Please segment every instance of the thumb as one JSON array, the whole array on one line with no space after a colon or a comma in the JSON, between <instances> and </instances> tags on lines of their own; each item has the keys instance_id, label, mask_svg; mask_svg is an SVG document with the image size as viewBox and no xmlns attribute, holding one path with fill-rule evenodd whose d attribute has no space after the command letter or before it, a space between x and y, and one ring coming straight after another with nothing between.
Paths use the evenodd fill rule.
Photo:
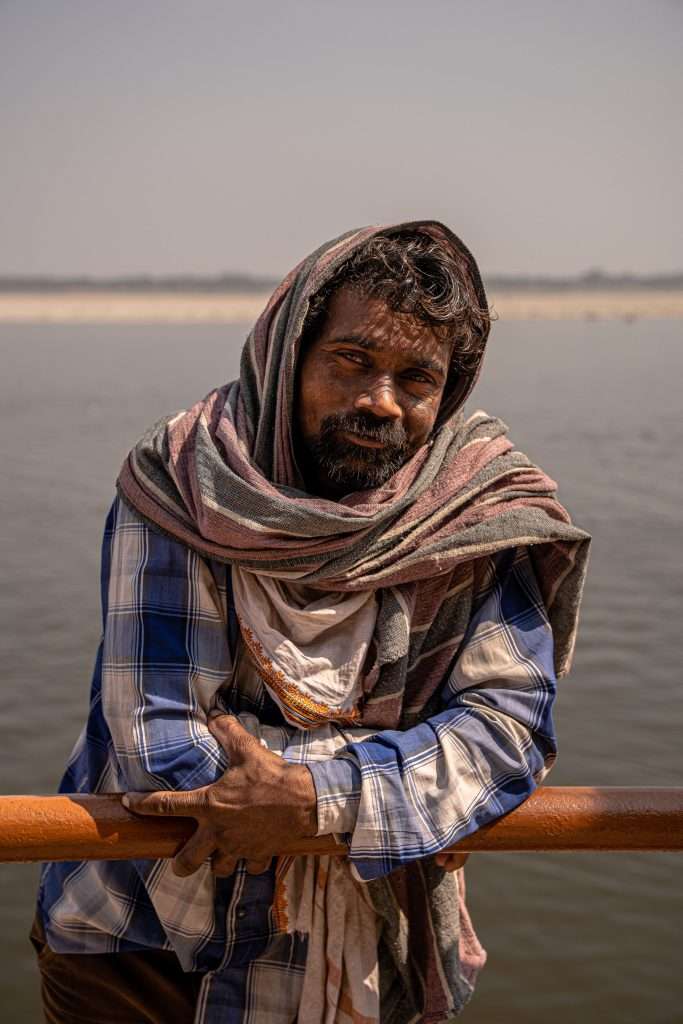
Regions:
<instances>
[{"instance_id":1,"label":"thumb","mask_svg":"<svg viewBox=\"0 0 683 1024\"><path fill-rule=\"evenodd\" d=\"M212 735L227 753L231 767L242 763L255 749L260 749L260 745L257 739L248 732L241 724L236 716L227 714L214 714L208 718L207 726Z\"/></svg>"},{"instance_id":2,"label":"thumb","mask_svg":"<svg viewBox=\"0 0 683 1024\"><path fill-rule=\"evenodd\" d=\"M180 792L168 791L161 791L148 793L132 792L124 794L122 798L123 807L136 814L147 815L193 817L198 817L205 805L207 786L196 790Z\"/></svg>"}]
</instances>

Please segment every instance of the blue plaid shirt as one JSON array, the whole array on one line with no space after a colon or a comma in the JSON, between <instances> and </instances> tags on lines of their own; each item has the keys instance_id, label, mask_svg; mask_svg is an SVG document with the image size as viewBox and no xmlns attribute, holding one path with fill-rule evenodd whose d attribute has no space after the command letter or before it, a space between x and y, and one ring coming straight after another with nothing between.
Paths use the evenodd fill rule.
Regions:
<instances>
[{"instance_id":1,"label":"blue plaid shirt","mask_svg":"<svg viewBox=\"0 0 683 1024\"><path fill-rule=\"evenodd\" d=\"M552 635L527 552L523 549L506 551L490 560L466 635L441 691L441 711L407 731L385 730L343 747L334 757L315 761L314 733L288 728L264 686L245 692L230 688L228 709L283 729L283 756L309 766L317 791L319 835L335 832L345 835L354 872L362 881L376 878L414 859L434 854L522 803L545 775L557 754L552 718L555 689ZM226 757L206 727L206 717L231 674L238 638L229 565L203 559L180 543L153 531L117 498L108 515L102 547L101 587L103 631L93 675L89 716L60 784L60 792L90 793L164 789L188 790L214 782L227 768ZM276 1020L267 1000L277 970L279 985L299 985L306 960L306 937L278 933L271 911L275 868L259 876L247 875L242 862L230 879L213 879L208 863L192 878L175 878L167 861L97 862L45 864L41 879L39 903L50 947L57 952L112 952L154 949L174 949L184 969L205 972L195 1022Z\"/></svg>"}]
</instances>

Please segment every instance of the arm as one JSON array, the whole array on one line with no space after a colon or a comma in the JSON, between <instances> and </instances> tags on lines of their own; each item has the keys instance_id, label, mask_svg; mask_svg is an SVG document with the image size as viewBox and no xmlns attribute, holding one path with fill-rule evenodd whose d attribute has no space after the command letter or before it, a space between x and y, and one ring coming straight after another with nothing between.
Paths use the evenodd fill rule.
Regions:
<instances>
[{"instance_id":1,"label":"arm","mask_svg":"<svg viewBox=\"0 0 683 1024\"><path fill-rule=\"evenodd\" d=\"M333 759L292 766L262 748L232 716L222 715L210 721L208 727L228 752L231 770L214 783L188 793L129 794L128 805L138 813L195 816L200 826L176 859L176 870L182 875L193 873L213 851L216 873L230 874L238 857L246 857L259 869L282 839L313 834L317 806L318 834L345 830L349 835L351 860L359 877L371 880L417 858L434 854L521 803L531 793L554 757L555 747L551 713L555 684L552 662L552 637L528 556L509 551L493 561L487 584L442 695L445 710L405 732L387 730L349 745Z\"/></svg>"},{"instance_id":2,"label":"arm","mask_svg":"<svg viewBox=\"0 0 683 1024\"><path fill-rule=\"evenodd\" d=\"M229 715L210 722L208 717L217 688L229 677L232 667L227 638L227 606L223 579L215 579L208 563L183 545L151 530L120 501L116 502L106 583L102 676L103 710L118 761L121 789L141 791L131 795L128 806L143 813L170 813L202 819L209 808L219 820L219 828L199 827L174 862L178 875L190 874L218 850L212 862L215 874L230 874L241 849L249 860L248 869L263 870L283 838L315 834L315 793L309 771L268 752Z\"/></svg>"},{"instance_id":3,"label":"arm","mask_svg":"<svg viewBox=\"0 0 683 1024\"><path fill-rule=\"evenodd\" d=\"M227 768L225 754L207 728L207 715L214 693L230 674L231 660L227 642L225 598L207 563L181 544L152 531L118 499L115 506L106 577L103 569L104 627L102 669L102 709L110 731L124 789L190 789L215 781Z\"/></svg>"},{"instance_id":4,"label":"arm","mask_svg":"<svg viewBox=\"0 0 683 1024\"><path fill-rule=\"evenodd\" d=\"M467 633L442 692L443 710L406 732L386 730L363 742L353 743L331 761L309 766L316 786L320 834L339 821L339 795L348 815L350 802L355 806L355 824L348 831L349 855L358 877L369 881L413 860L436 853L522 803L548 771L557 753L551 712L555 693L552 634L527 553L507 551L492 560L484 591L479 596Z\"/></svg>"}]
</instances>

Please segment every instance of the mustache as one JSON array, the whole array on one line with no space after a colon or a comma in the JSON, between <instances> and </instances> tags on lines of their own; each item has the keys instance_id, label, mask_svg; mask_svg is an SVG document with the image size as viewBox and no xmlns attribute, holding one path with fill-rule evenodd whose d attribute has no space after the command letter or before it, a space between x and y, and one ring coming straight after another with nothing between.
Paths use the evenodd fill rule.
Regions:
<instances>
[{"instance_id":1,"label":"mustache","mask_svg":"<svg viewBox=\"0 0 683 1024\"><path fill-rule=\"evenodd\" d=\"M319 436L321 440L330 438L334 434L341 431L353 434L365 439L376 441L389 447L401 450L408 449L408 439L404 426L398 421L380 421L371 415L360 412L332 414L324 418L320 426Z\"/></svg>"},{"instance_id":2,"label":"mustache","mask_svg":"<svg viewBox=\"0 0 683 1024\"><path fill-rule=\"evenodd\" d=\"M411 454L411 445L403 424L399 421L383 421L368 413L355 411L346 413L335 413L323 418L320 424L317 436L309 439L306 446L309 463L321 480L327 480L349 492L380 487L398 471ZM340 431L382 444L381 450L361 446L348 437L340 436Z\"/></svg>"}]
</instances>

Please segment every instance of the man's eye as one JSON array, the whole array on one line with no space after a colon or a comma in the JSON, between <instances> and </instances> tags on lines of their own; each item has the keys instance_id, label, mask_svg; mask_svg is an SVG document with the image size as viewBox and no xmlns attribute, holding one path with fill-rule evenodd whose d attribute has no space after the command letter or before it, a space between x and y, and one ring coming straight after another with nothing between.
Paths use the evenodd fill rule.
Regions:
<instances>
[{"instance_id":1,"label":"man's eye","mask_svg":"<svg viewBox=\"0 0 683 1024\"><path fill-rule=\"evenodd\" d=\"M366 365L366 357L359 353L355 352L346 351L342 351L337 354L351 361L360 365Z\"/></svg>"},{"instance_id":2,"label":"man's eye","mask_svg":"<svg viewBox=\"0 0 683 1024\"><path fill-rule=\"evenodd\" d=\"M418 371L412 371L404 375L407 379L419 383L433 385L434 381L430 378L423 374Z\"/></svg>"}]
</instances>

